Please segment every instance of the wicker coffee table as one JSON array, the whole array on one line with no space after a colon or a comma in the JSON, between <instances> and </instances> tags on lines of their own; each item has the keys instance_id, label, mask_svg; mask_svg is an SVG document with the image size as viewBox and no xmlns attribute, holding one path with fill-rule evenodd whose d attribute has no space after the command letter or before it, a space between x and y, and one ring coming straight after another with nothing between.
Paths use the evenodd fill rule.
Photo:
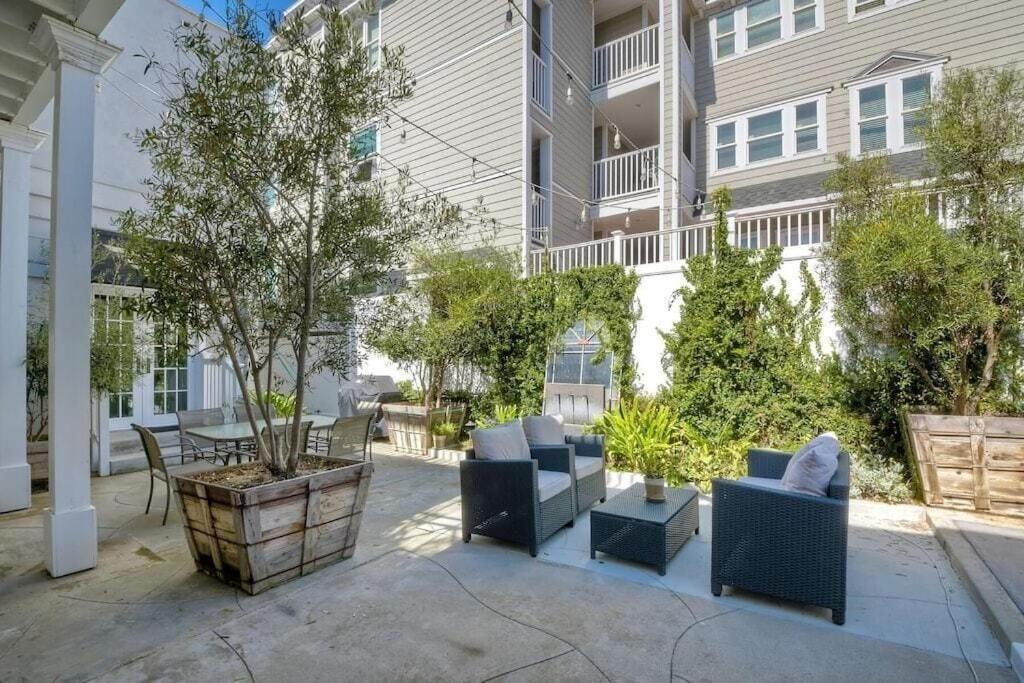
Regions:
<instances>
[{"instance_id":1,"label":"wicker coffee table","mask_svg":"<svg viewBox=\"0 0 1024 683\"><path fill-rule=\"evenodd\" d=\"M695 490L665 487L666 501L662 503L651 503L646 501L644 484L637 483L591 510L591 559L598 551L622 558L656 566L660 575L664 576L667 564L694 532L699 534L699 499Z\"/></svg>"}]
</instances>

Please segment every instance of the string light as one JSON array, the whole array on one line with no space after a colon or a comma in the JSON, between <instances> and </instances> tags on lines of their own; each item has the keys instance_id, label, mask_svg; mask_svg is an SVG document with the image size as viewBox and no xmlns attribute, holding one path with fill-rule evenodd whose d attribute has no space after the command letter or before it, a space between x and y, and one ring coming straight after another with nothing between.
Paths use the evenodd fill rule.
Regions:
<instances>
[{"instance_id":1,"label":"string light","mask_svg":"<svg viewBox=\"0 0 1024 683\"><path fill-rule=\"evenodd\" d=\"M624 222L624 226L627 230L630 229L631 225L631 220L630 215L631 213L631 209L627 209L627 211Z\"/></svg>"},{"instance_id":2,"label":"string light","mask_svg":"<svg viewBox=\"0 0 1024 683\"><path fill-rule=\"evenodd\" d=\"M572 105L574 100L572 83L573 79L571 73L566 72L567 80L568 80L566 92L566 101L568 105Z\"/></svg>"},{"instance_id":3,"label":"string light","mask_svg":"<svg viewBox=\"0 0 1024 683\"><path fill-rule=\"evenodd\" d=\"M513 13L512 4L511 0L509 0L507 9L506 14L506 26L510 28L513 21Z\"/></svg>"},{"instance_id":4,"label":"string light","mask_svg":"<svg viewBox=\"0 0 1024 683\"><path fill-rule=\"evenodd\" d=\"M471 180L473 183L477 182L477 174L476 167L477 159L473 156L471 166Z\"/></svg>"},{"instance_id":5,"label":"string light","mask_svg":"<svg viewBox=\"0 0 1024 683\"><path fill-rule=\"evenodd\" d=\"M405 128L403 128L400 133L400 139L402 143L406 142L407 136L407 132Z\"/></svg>"},{"instance_id":6,"label":"string light","mask_svg":"<svg viewBox=\"0 0 1024 683\"><path fill-rule=\"evenodd\" d=\"M534 207L538 206L540 197L539 198L539 193L535 190L532 191L531 202L532 206Z\"/></svg>"},{"instance_id":7,"label":"string light","mask_svg":"<svg viewBox=\"0 0 1024 683\"><path fill-rule=\"evenodd\" d=\"M621 149L621 134L619 129L617 125L614 125L615 132L613 140L613 146L615 150Z\"/></svg>"}]
</instances>

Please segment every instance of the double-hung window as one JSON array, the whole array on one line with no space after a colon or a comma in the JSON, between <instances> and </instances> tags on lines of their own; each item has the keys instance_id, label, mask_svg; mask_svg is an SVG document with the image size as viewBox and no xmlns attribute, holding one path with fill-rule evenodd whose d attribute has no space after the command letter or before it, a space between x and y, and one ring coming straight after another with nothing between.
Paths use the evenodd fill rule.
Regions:
<instances>
[{"instance_id":1,"label":"double-hung window","mask_svg":"<svg viewBox=\"0 0 1024 683\"><path fill-rule=\"evenodd\" d=\"M858 83L850 86L851 132L851 152L855 155L886 151L893 153L919 148L923 142L923 130L927 125L926 108L930 100L933 89L941 76L941 64L868 82Z\"/></svg>"},{"instance_id":2,"label":"double-hung window","mask_svg":"<svg viewBox=\"0 0 1024 683\"><path fill-rule=\"evenodd\" d=\"M775 163L799 157L823 153L825 149L824 113L827 90L788 102L764 108L716 122L712 119L714 172L725 172L742 169L751 166Z\"/></svg>"},{"instance_id":3,"label":"double-hung window","mask_svg":"<svg viewBox=\"0 0 1024 683\"><path fill-rule=\"evenodd\" d=\"M759 0L750 4L746 8L746 33L748 49L782 39L782 17L780 5L781 0Z\"/></svg>"},{"instance_id":4,"label":"double-hung window","mask_svg":"<svg viewBox=\"0 0 1024 683\"><path fill-rule=\"evenodd\" d=\"M823 0L753 0L716 15L710 19L711 33L714 38L712 42L712 57L715 62L734 57L809 33L823 26Z\"/></svg>"},{"instance_id":5,"label":"double-hung window","mask_svg":"<svg viewBox=\"0 0 1024 683\"><path fill-rule=\"evenodd\" d=\"M736 122L729 123L721 124L715 127L716 151L716 168L721 169L735 168L737 159L736 150Z\"/></svg>"},{"instance_id":6,"label":"double-hung window","mask_svg":"<svg viewBox=\"0 0 1024 683\"><path fill-rule=\"evenodd\" d=\"M379 13L373 13L365 17L363 21L363 44L365 48L370 66L375 68L379 65L380 51L380 20Z\"/></svg>"}]
</instances>

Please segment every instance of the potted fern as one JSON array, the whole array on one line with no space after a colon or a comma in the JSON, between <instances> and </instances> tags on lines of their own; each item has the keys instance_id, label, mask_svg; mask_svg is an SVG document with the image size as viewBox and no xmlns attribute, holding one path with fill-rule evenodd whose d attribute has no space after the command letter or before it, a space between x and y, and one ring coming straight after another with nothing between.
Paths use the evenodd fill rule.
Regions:
<instances>
[{"instance_id":1,"label":"potted fern","mask_svg":"<svg viewBox=\"0 0 1024 683\"><path fill-rule=\"evenodd\" d=\"M604 435L606 451L614 462L644 475L645 479L646 498L649 502L660 503L665 501L665 477L671 465L672 456L676 451L678 444L678 428L673 413L665 406L646 400L621 401L616 408L607 412L596 421L594 431Z\"/></svg>"},{"instance_id":2,"label":"potted fern","mask_svg":"<svg viewBox=\"0 0 1024 683\"><path fill-rule=\"evenodd\" d=\"M456 437L459 426L452 422L446 421L434 424L431 429L433 448L438 449L447 447L452 439Z\"/></svg>"}]
</instances>

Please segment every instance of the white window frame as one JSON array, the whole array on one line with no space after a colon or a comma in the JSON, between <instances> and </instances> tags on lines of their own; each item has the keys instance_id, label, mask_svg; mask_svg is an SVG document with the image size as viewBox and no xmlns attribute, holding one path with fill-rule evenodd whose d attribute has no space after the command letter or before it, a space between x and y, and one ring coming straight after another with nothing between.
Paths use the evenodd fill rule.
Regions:
<instances>
[{"instance_id":1,"label":"white window frame","mask_svg":"<svg viewBox=\"0 0 1024 683\"><path fill-rule=\"evenodd\" d=\"M849 92L850 150L851 155L855 157L862 155L859 126L860 120L860 91L875 86L884 85L886 94L886 147L869 153L887 153L891 154L922 149L925 143L906 144L904 140L903 119L904 114L902 84L903 80L925 74L930 76L931 97L934 97L943 76L943 65L947 60L943 59L920 64L911 68L885 74L875 78L868 78L845 84Z\"/></svg>"},{"instance_id":2,"label":"white window frame","mask_svg":"<svg viewBox=\"0 0 1024 683\"><path fill-rule=\"evenodd\" d=\"M364 50L369 54L371 47L376 48L377 63L373 68L379 68L381 56L381 18L379 8L374 12L366 14L362 21L362 42ZM370 19L376 17L377 31L377 37L371 40L370 35Z\"/></svg>"},{"instance_id":3,"label":"white window frame","mask_svg":"<svg viewBox=\"0 0 1024 683\"><path fill-rule=\"evenodd\" d=\"M706 121L710 129L708 158L711 160L711 176L724 175L823 155L827 154L827 95L832 89L824 90L794 98L737 114ZM748 134L748 122L750 118L775 111L782 111L782 156L755 162L748 162L748 144L751 140ZM818 145L816 149L803 152L796 152L796 108L801 105L813 102L817 104L817 133ZM718 168L717 143L718 126L731 123L735 124L736 166L722 168Z\"/></svg>"},{"instance_id":4,"label":"white window frame","mask_svg":"<svg viewBox=\"0 0 1024 683\"><path fill-rule=\"evenodd\" d=\"M848 22L856 21L895 9L901 8L915 3L921 0L884 0L882 5L860 13L856 13L856 6L860 0L847 0L848 16Z\"/></svg>"},{"instance_id":5,"label":"white window frame","mask_svg":"<svg viewBox=\"0 0 1024 683\"><path fill-rule=\"evenodd\" d=\"M709 46L713 65L724 63L801 38L816 34L824 30L824 0L815 0L815 27L795 34L794 0L780 0L781 38L748 49L747 28L747 7L750 1L727 11L718 13L709 19ZM717 22L719 17L727 14L734 14L735 50L733 54L719 58L717 51Z\"/></svg>"}]
</instances>

